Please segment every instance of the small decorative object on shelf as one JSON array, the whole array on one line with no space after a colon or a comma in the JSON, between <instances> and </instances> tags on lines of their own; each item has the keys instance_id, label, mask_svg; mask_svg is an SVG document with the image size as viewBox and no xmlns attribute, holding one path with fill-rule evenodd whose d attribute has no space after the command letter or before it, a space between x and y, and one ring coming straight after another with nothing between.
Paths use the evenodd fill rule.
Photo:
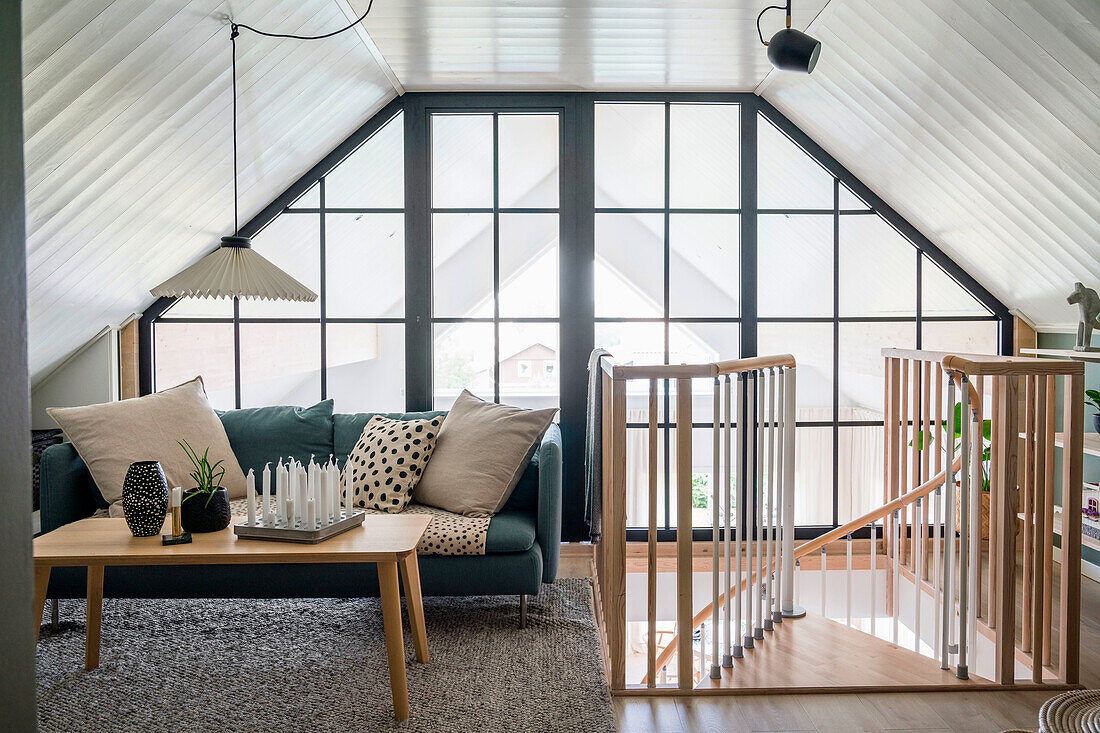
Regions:
<instances>
[{"instance_id":1,"label":"small decorative object on shelf","mask_svg":"<svg viewBox=\"0 0 1100 733\"><path fill-rule=\"evenodd\" d=\"M192 541L190 532L183 531L182 526L182 487L176 486L171 491L171 535L162 535L162 545L186 544Z\"/></svg>"},{"instance_id":2,"label":"small decorative object on shelf","mask_svg":"<svg viewBox=\"0 0 1100 733\"><path fill-rule=\"evenodd\" d=\"M220 482L225 473L221 459L211 465L208 460L209 447L201 457L186 441L178 441L179 445L183 448L195 469L190 474L196 485L183 493L181 510L182 528L189 532L208 532L219 531L229 526L231 519L231 512L226 489L221 486Z\"/></svg>"},{"instance_id":3,"label":"small decorative object on shelf","mask_svg":"<svg viewBox=\"0 0 1100 733\"><path fill-rule=\"evenodd\" d=\"M294 459L289 459L285 468L281 457L275 471L275 494L273 503L269 503L271 470L265 465L260 510L257 514L255 492L255 478L251 469L246 477L248 501L248 520L234 525L234 533L240 538L312 543L317 543L362 524L366 512L353 508L351 492L341 497L339 469L331 456L326 464L319 466L311 459L307 468ZM341 498L345 500L341 510Z\"/></svg>"},{"instance_id":4,"label":"small decorative object on shelf","mask_svg":"<svg viewBox=\"0 0 1100 733\"><path fill-rule=\"evenodd\" d=\"M1094 328L1100 328L1100 297L1095 290L1086 287L1080 282L1075 282L1074 291L1066 298L1069 304L1077 304L1079 309L1079 321L1074 351L1100 351L1100 348L1092 347L1091 342L1092 333Z\"/></svg>"},{"instance_id":5,"label":"small decorative object on shelf","mask_svg":"<svg viewBox=\"0 0 1100 733\"><path fill-rule=\"evenodd\" d=\"M166 478L159 461L141 461L132 463L129 467L123 483L122 504L127 525L134 537L146 537L158 534L164 522L168 504L168 490Z\"/></svg>"}]
</instances>

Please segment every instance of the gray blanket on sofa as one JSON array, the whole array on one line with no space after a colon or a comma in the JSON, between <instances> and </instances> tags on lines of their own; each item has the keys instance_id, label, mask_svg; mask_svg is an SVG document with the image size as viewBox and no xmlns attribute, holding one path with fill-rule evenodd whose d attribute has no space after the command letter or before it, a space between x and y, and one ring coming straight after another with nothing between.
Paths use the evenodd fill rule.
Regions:
<instances>
[{"instance_id":1,"label":"gray blanket on sofa","mask_svg":"<svg viewBox=\"0 0 1100 733\"><path fill-rule=\"evenodd\" d=\"M600 361L603 357L611 355L605 349L597 348L591 352L588 367L588 384L585 465L585 520L589 528L590 541L597 542L601 535L602 465L602 372Z\"/></svg>"}]
</instances>

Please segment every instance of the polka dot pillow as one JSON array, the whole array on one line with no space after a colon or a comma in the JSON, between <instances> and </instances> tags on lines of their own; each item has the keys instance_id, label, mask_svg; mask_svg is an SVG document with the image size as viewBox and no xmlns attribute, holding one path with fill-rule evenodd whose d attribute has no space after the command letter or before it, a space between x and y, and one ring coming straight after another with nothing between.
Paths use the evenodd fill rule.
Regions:
<instances>
[{"instance_id":1,"label":"polka dot pillow","mask_svg":"<svg viewBox=\"0 0 1100 733\"><path fill-rule=\"evenodd\" d=\"M393 513L402 512L410 501L413 488L419 480L435 446L438 433L443 421L442 416L427 420L400 421L377 415L370 419L344 466L341 477L342 490L353 489L353 505Z\"/></svg>"}]
</instances>

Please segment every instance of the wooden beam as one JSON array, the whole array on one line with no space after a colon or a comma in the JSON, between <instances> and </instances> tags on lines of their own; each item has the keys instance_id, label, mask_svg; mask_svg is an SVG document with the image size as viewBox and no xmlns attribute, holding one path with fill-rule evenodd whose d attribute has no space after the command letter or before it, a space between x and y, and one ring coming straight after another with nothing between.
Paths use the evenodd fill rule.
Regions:
<instances>
[{"instance_id":1,"label":"wooden beam","mask_svg":"<svg viewBox=\"0 0 1100 733\"><path fill-rule=\"evenodd\" d=\"M130 399L140 396L140 360L139 337L139 320L135 318L122 327L119 332L119 399Z\"/></svg>"}]
</instances>

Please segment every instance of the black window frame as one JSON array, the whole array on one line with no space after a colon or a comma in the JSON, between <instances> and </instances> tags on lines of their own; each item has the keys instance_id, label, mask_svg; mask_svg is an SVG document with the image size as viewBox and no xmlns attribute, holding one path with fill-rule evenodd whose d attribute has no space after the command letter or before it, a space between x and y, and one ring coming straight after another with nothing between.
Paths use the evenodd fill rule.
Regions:
<instances>
[{"instance_id":1,"label":"black window frame","mask_svg":"<svg viewBox=\"0 0 1100 733\"><path fill-rule=\"evenodd\" d=\"M838 502L836 440L840 429L853 421L837 421L839 324L848 321L870 322L886 320L915 321L918 348L924 321L996 321L999 325L999 353L1012 353L1012 317L1007 307L771 104L752 93L410 92L391 101L240 229L243 236L255 236L396 115L403 115L405 183L405 317L401 319L328 319L322 303L320 319L241 319L237 308L233 319L192 319L235 323L235 356L239 399L239 326L241 322L339 322L404 323L405 332L406 411L432 410L433 356L430 132L429 115L434 109L455 112L557 112L559 116L559 311L557 320L559 331L560 424L563 436L563 541L588 540L584 517L584 444L588 356L595 342L594 286L593 281L595 207L594 184L594 109L598 102L652 102L669 103L735 103L740 105L740 206L741 296L739 322L742 357L757 356L757 324L763 322L820 322L833 324L834 419L820 426L832 427L834 440L834 526L800 526L795 533L800 538L815 537L835 526ZM843 185L915 247L917 308L915 317L850 318L838 316L835 301L833 318L779 319L757 317L757 215L761 213L834 214L834 279L838 277L835 246L840 215L838 186ZM833 210L757 210L757 135L758 115L775 126L835 178ZM921 312L921 273L926 260L937 265L992 314L988 316L923 316ZM140 384L142 395L153 391L153 329L175 300L161 297L140 318ZM325 339L322 335L322 391L326 391ZM674 539L676 529L660 529L659 540ZM646 530L630 529L628 539L644 539ZM694 529L695 539L709 539L710 529ZM318 214L323 226L325 210L323 196ZM712 319L684 318L693 323ZM873 427L882 421L866 421Z\"/></svg>"}]
</instances>

